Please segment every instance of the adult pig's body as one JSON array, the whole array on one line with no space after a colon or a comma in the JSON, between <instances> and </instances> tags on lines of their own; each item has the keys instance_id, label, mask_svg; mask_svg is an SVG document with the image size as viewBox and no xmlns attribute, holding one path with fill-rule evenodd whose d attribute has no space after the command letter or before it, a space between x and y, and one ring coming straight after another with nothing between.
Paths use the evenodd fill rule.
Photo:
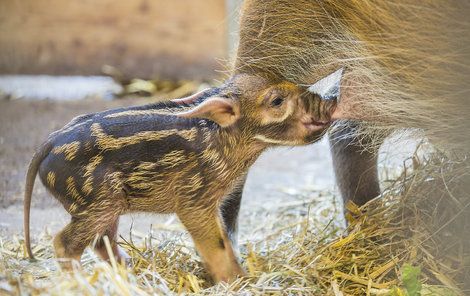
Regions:
<instances>
[{"instance_id":1,"label":"adult pig's body","mask_svg":"<svg viewBox=\"0 0 470 296\"><path fill-rule=\"evenodd\" d=\"M301 84L311 84L339 68L344 68L340 101L335 118L340 119L357 119L363 123L346 121L330 135L334 164L339 186L344 199L362 204L379 194L376 152L385 137L395 130L405 128L416 128L424 131L435 145L444 150L467 154L470 146L470 137L467 132L470 128L470 35L470 1L419 1L410 0L388 1L373 0L357 1L329 0L325 1L313 0L247 0L244 5L241 19L240 42L235 63L234 73L248 73L284 79Z\"/></svg>"}]
</instances>

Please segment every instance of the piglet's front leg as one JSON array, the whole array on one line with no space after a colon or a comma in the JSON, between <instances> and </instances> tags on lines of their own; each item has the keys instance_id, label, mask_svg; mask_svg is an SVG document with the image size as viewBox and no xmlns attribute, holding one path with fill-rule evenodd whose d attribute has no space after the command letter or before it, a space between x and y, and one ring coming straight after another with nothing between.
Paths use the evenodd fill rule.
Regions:
<instances>
[{"instance_id":1,"label":"piglet's front leg","mask_svg":"<svg viewBox=\"0 0 470 296\"><path fill-rule=\"evenodd\" d=\"M245 273L239 264L233 250L231 241L229 239L221 218L218 208L213 206L208 208L200 204L187 204L178 211L177 214L183 224L192 236L195 246L203 260L207 268L216 282L224 281L225 282L231 282L239 276L243 276Z\"/></svg>"}]
</instances>

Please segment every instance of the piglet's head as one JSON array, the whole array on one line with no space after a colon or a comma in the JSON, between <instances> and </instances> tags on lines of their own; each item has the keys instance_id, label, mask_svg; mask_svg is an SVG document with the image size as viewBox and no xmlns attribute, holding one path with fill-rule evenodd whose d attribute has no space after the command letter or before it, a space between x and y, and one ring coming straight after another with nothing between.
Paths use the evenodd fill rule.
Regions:
<instances>
[{"instance_id":1,"label":"piglet's head","mask_svg":"<svg viewBox=\"0 0 470 296\"><path fill-rule=\"evenodd\" d=\"M323 100L317 95L312 93L307 87L297 85L287 81L273 81L266 78L250 75L240 74L227 81L215 94L208 97L190 110L177 114L181 117L192 118L205 118L213 121L223 128L266 144L293 145L300 145L314 142L320 138L330 123L330 114L334 101Z\"/></svg>"}]
</instances>

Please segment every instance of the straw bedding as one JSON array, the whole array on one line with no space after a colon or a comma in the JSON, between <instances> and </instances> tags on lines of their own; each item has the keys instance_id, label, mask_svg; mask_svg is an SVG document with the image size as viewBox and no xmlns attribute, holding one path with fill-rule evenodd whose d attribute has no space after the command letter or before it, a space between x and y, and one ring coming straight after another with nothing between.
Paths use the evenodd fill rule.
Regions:
<instances>
[{"instance_id":1,"label":"straw bedding","mask_svg":"<svg viewBox=\"0 0 470 296\"><path fill-rule=\"evenodd\" d=\"M299 193L290 201L262 213L253 210L242 217L242 225L263 225L250 233L242 232L241 257L248 276L233 283L213 286L203 268L187 236L178 225L161 229L159 237L153 232L141 234L131 230L131 239L121 239L121 244L132 257L132 267L125 267L115 262L109 264L98 259L89 251L82 259L82 268L77 264L73 272L62 272L53 256L50 234L46 232L36 239L34 250L39 260L33 263L25 259L22 235L0 239L0 294L17 295L21 293L63 295L77 294L92 295L138 295L182 293L208 295L228 294L245 295L420 295L465 295L470 293L470 230L469 165L466 159L451 160L443 155L436 153L426 159L414 157L381 197L360 208L352 204L347 205L351 213L347 217L350 226L345 230L338 219L342 214L332 194L307 191Z\"/></svg>"}]
</instances>

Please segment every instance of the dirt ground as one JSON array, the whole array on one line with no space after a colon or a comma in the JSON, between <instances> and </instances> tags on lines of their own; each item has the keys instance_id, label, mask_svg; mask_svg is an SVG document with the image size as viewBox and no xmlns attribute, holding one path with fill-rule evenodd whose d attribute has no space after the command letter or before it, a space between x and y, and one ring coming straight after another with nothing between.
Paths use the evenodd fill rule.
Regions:
<instances>
[{"instance_id":1,"label":"dirt ground","mask_svg":"<svg viewBox=\"0 0 470 296\"><path fill-rule=\"evenodd\" d=\"M97 99L90 99L64 102L43 100L39 101L18 99L14 100L0 100L0 233L13 234L19 234L22 230L22 207L25 175L30 160L34 151L46 138L49 133L61 127L77 115L116 107L149 102L144 100L129 99L108 101ZM267 205L275 203L289 203L298 192L304 189L321 191L334 189L334 180L328 144L325 140L312 146L289 148L280 148L272 149L264 153L250 171L245 190L242 211L262 211ZM37 180L33 194L32 223L33 235L47 226L55 231L68 220L68 216L59 204L48 194L43 186ZM121 228L125 229L135 220L137 228L148 229L149 225L163 218L146 215L140 216L134 220L134 216L121 219Z\"/></svg>"}]
</instances>

